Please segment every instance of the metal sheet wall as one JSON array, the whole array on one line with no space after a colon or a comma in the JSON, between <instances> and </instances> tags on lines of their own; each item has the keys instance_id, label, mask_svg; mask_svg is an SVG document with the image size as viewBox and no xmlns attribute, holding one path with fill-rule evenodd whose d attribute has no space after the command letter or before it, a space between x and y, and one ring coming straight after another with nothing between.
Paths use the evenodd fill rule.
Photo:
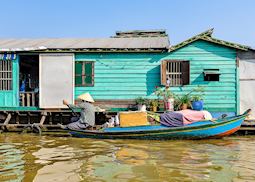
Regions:
<instances>
[{"instance_id":1,"label":"metal sheet wall","mask_svg":"<svg viewBox=\"0 0 255 182\"><path fill-rule=\"evenodd\" d=\"M74 58L73 54L40 54L39 66L40 68L39 78L40 82L39 87L40 92L39 93L40 97L39 100L39 104L40 108L64 108L66 107L62 104L62 100L65 99L70 103L73 103L74 91Z\"/></svg>"},{"instance_id":2,"label":"metal sheet wall","mask_svg":"<svg viewBox=\"0 0 255 182\"><path fill-rule=\"evenodd\" d=\"M240 111L241 113L248 109L249 107L252 111L251 112L250 118L255 119L255 100L253 99L254 95L255 85L255 58L253 59L241 60L239 65L240 71L240 76L239 74L240 80Z\"/></svg>"}]
</instances>

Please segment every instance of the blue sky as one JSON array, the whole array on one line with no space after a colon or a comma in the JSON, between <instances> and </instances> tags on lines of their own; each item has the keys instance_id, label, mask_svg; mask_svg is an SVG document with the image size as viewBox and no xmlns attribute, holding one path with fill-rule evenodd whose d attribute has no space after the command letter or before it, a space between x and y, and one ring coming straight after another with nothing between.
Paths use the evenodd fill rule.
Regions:
<instances>
[{"instance_id":1,"label":"blue sky","mask_svg":"<svg viewBox=\"0 0 255 182\"><path fill-rule=\"evenodd\" d=\"M28 38L51 37L108 37L114 34L116 30L151 29L166 29L170 37L170 44L176 44L196 34L213 27L215 28L214 37L255 47L255 0L215 0L211 1L205 0L0 0L0 15L1 19L0 38Z\"/></svg>"}]
</instances>

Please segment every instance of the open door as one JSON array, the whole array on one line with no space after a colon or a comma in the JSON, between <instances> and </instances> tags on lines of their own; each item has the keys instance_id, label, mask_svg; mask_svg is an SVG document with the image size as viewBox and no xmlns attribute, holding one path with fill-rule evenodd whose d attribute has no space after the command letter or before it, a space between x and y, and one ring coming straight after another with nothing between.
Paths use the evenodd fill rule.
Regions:
<instances>
[{"instance_id":1,"label":"open door","mask_svg":"<svg viewBox=\"0 0 255 182\"><path fill-rule=\"evenodd\" d=\"M56 54L52 53L53 54L40 54L39 59L39 108L67 108L62 104L62 100L65 99L70 103L74 103L74 54L70 54L60 53Z\"/></svg>"}]
</instances>

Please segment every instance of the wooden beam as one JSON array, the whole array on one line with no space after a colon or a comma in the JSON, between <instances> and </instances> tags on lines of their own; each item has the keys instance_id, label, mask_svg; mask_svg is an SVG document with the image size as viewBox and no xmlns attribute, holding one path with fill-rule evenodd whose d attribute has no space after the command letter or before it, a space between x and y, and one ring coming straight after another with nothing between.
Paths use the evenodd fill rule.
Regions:
<instances>
[{"instance_id":1,"label":"wooden beam","mask_svg":"<svg viewBox=\"0 0 255 182\"><path fill-rule=\"evenodd\" d=\"M2 126L1 127L2 130L7 130L8 132L7 125L8 125L10 120L11 120L11 115L9 112Z\"/></svg>"},{"instance_id":2,"label":"wooden beam","mask_svg":"<svg viewBox=\"0 0 255 182\"><path fill-rule=\"evenodd\" d=\"M47 112L43 112L42 115L42 117L41 117L39 125L40 125L42 128L45 121L47 114Z\"/></svg>"},{"instance_id":3,"label":"wooden beam","mask_svg":"<svg viewBox=\"0 0 255 182\"><path fill-rule=\"evenodd\" d=\"M4 125L8 125L10 120L11 120L11 114L9 113L6 118L4 122Z\"/></svg>"}]
</instances>

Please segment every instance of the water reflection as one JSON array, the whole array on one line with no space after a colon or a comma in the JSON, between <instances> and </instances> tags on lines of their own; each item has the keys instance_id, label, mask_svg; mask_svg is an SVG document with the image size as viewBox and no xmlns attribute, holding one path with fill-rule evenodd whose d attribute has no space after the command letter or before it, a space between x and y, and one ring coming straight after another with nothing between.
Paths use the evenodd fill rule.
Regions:
<instances>
[{"instance_id":1,"label":"water reflection","mask_svg":"<svg viewBox=\"0 0 255 182\"><path fill-rule=\"evenodd\" d=\"M73 160L75 157L75 152L74 148L70 147L67 145L60 145L62 146L57 146L53 148L42 148L32 154L36 157L35 164L40 164L45 165L40 169L38 170L34 180L35 182L46 181L70 181L74 182L76 181L80 181L81 179L78 172L82 163L82 161L77 160Z\"/></svg>"},{"instance_id":2,"label":"water reflection","mask_svg":"<svg viewBox=\"0 0 255 182\"><path fill-rule=\"evenodd\" d=\"M0 135L0 181L255 181L255 144L254 137L232 137L221 140L179 141L147 141L125 140L98 140L86 139L43 137L28 135L5 134L7 135Z\"/></svg>"},{"instance_id":3,"label":"water reflection","mask_svg":"<svg viewBox=\"0 0 255 182\"><path fill-rule=\"evenodd\" d=\"M238 142L240 143L239 147L239 151L237 153L233 154L231 161L230 161L233 166L232 169L233 171L237 171L237 174L235 178L233 178L233 181L244 181L242 182L251 181L255 181L255 152L254 150L255 142L254 138L249 138L249 142L246 142L245 138L241 138Z\"/></svg>"},{"instance_id":4,"label":"water reflection","mask_svg":"<svg viewBox=\"0 0 255 182\"><path fill-rule=\"evenodd\" d=\"M24 167L25 161L22 159L24 156L23 152L15 147L15 145L10 144L0 143L0 181L7 181L16 180L20 181L23 179L25 170L24 171Z\"/></svg>"}]
</instances>

